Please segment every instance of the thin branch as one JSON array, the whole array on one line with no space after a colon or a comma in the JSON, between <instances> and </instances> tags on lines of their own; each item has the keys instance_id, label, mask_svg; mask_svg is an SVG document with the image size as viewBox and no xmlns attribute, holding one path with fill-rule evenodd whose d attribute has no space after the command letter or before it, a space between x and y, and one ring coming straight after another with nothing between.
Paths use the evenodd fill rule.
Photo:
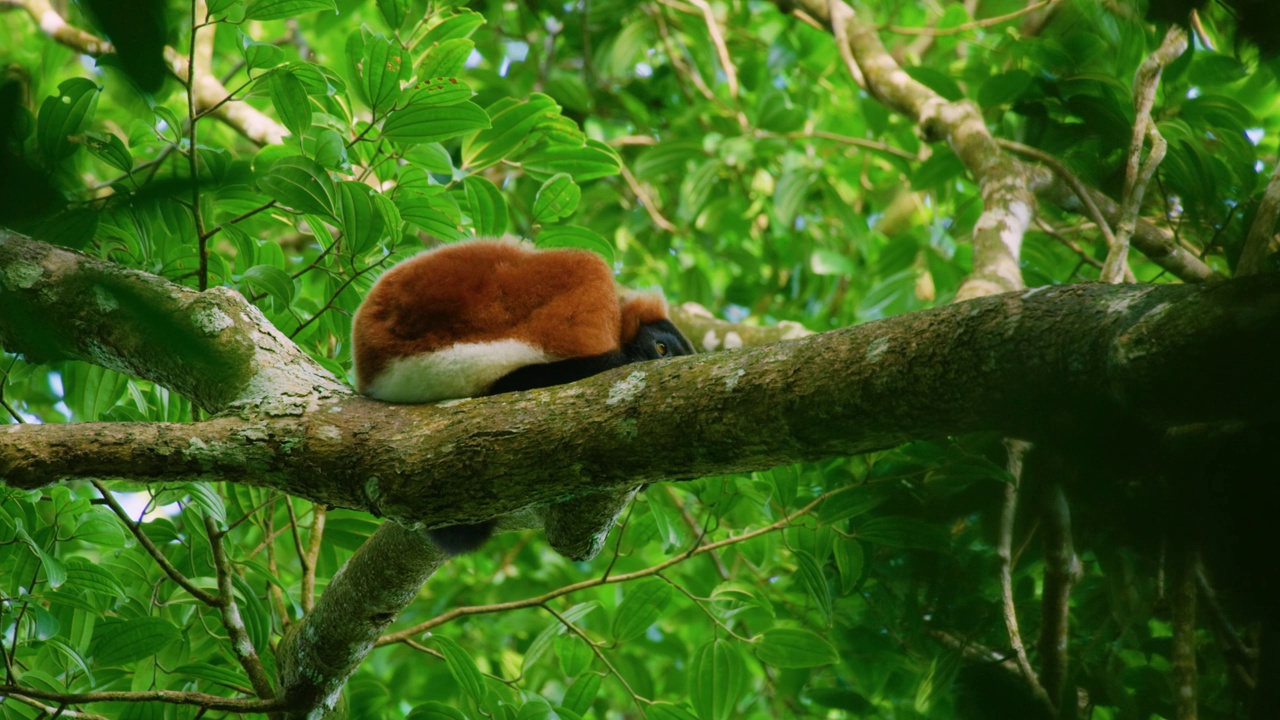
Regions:
<instances>
[{"instance_id":1,"label":"thin branch","mask_svg":"<svg viewBox=\"0 0 1280 720\"><path fill-rule=\"evenodd\" d=\"M1093 199L1092 194L1082 181L1054 156L1031 146L1005 139L996 139L1000 145L1032 158L1046 165L1067 183L1086 210L1086 214L1097 226L1109 248L1116 246L1117 241L1110 225Z\"/></svg>"},{"instance_id":2,"label":"thin branch","mask_svg":"<svg viewBox=\"0 0 1280 720\"><path fill-rule=\"evenodd\" d=\"M286 709L285 701L276 699L262 700L247 698L229 698L204 693L166 690L140 691L106 691L79 693L62 693L21 686L5 684L0 686L0 695L20 695L29 698L73 705L101 702L123 702L127 703L150 702L196 706L210 710L247 714L253 713L258 714L278 711Z\"/></svg>"},{"instance_id":3,"label":"thin branch","mask_svg":"<svg viewBox=\"0 0 1280 720\"><path fill-rule=\"evenodd\" d=\"M52 719L61 718L68 718L74 720L110 720L105 716L96 714L70 710L65 707L65 703L57 707L47 705L29 697L19 694L12 694L7 697L39 710Z\"/></svg>"},{"instance_id":4,"label":"thin branch","mask_svg":"<svg viewBox=\"0 0 1280 720\"><path fill-rule=\"evenodd\" d=\"M1172 640L1172 665L1171 678L1174 688L1174 720L1194 720L1198 719L1196 638L1198 554L1192 548L1180 547L1172 554L1171 610Z\"/></svg>"},{"instance_id":5,"label":"thin branch","mask_svg":"<svg viewBox=\"0 0 1280 720\"><path fill-rule=\"evenodd\" d=\"M906 35L949 36L963 33L980 28L989 27L1010 21L1052 5L1061 0L1045 0L1027 7L1007 14L973 21L956 26L941 29L930 27L925 28L896 26L887 26L883 28L887 32Z\"/></svg>"},{"instance_id":6,"label":"thin branch","mask_svg":"<svg viewBox=\"0 0 1280 720\"><path fill-rule=\"evenodd\" d=\"M548 605L544 604L542 608L552 615L562 624L581 639L619 682L630 696L642 714L647 703L653 702L638 695L625 678L600 650L598 646L587 637L585 633L565 617Z\"/></svg>"},{"instance_id":7,"label":"thin branch","mask_svg":"<svg viewBox=\"0 0 1280 720\"><path fill-rule=\"evenodd\" d=\"M1046 490L1046 501L1043 510L1044 572L1041 611L1041 631L1038 645L1041 668L1040 680L1052 707L1059 716L1067 716L1067 709L1061 706L1068 668L1070 595L1080 571L1073 544L1070 508L1063 489L1064 483L1053 481Z\"/></svg>"},{"instance_id":8,"label":"thin branch","mask_svg":"<svg viewBox=\"0 0 1280 720\"><path fill-rule=\"evenodd\" d=\"M656 203L645 188L639 183L625 163L620 166L621 174L639 203L646 211L654 225L666 232L674 233L679 229L658 210Z\"/></svg>"},{"instance_id":9,"label":"thin branch","mask_svg":"<svg viewBox=\"0 0 1280 720\"><path fill-rule=\"evenodd\" d=\"M1021 635L1013 593L1012 571L1013 567L1012 542L1019 501L1019 485L1022 474L1023 460L1030 447L1028 443L1011 439L1005 441L1008 455L1008 467L1012 480L1005 487L1005 494L1000 519L997 553L1004 620L1015 659L1023 679L1031 690L1032 694L1044 703L1049 704L1047 695L1030 663Z\"/></svg>"},{"instance_id":10,"label":"thin branch","mask_svg":"<svg viewBox=\"0 0 1280 720\"><path fill-rule=\"evenodd\" d=\"M700 10L718 55L722 68L725 73L730 95L737 102L739 95L739 86L736 69L729 54L725 40L713 10L706 0L689 0Z\"/></svg>"},{"instance_id":11,"label":"thin branch","mask_svg":"<svg viewBox=\"0 0 1280 720\"><path fill-rule=\"evenodd\" d=\"M542 606L554 599L585 589L658 575L664 570L693 557L789 527L797 519L809 513L828 498L848 488L841 488L824 493L799 510L765 527L709 544L696 544L678 555L648 568L625 574L594 578L558 588L543 595L510 602L487 605L459 607L410 628L385 635L378 639L375 645L380 646L397 643L462 617Z\"/></svg>"},{"instance_id":12,"label":"thin branch","mask_svg":"<svg viewBox=\"0 0 1280 720\"><path fill-rule=\"evenodd\" d=\"M113 493L98 479L89 480L100 494L107 505L119 518L166 575L200 602L211 607L217 607L218 597L196 586L175 567L142 529L139 524L135 523L114 497Z\"/></svg>"},{"instance_id":13,"label":"thin branch","mask_svg":"<svg viewBox=\"0 0 1280 720\"><path fill-rule=\"evenodd\" d=\"M265 669L245 626L233 593L231 576L233 571L223 543L223 539L212 516L205 515L204 521L213 554L219 592L216 603L234 655L248 676L256 694L264 700L275 697L275 693Z\"/></svg>"},{"instance_id":14,"label":"thin branch","mask_svg":"<svg viewBox=\"0 0 1280 720\"><path fill-rule=\"evenodd\" d=\"M1155 96L1164 67L1182 55L1188 44L1187 32L1179 26L1171 25L1160 47L1145 59L1137 71L1134 82L1135 123L1128 156L1123 194L1121 200L1122 213L1116 229L1115 244L1110 246L1101 278L1103 282L1119 283L1126 280L1128 249L1146 189L1165 155L1168 146L1152 117ZM1142 149L1148 140L1152 145L1145 162L1141 159Z\"/></svg>"},{"instance_id":15,"label":"thin branch","mask_svg":"<svg viewBox=\"0 0 1280 720\"><path fill-rule=\"evenodd\" d=\"M308 539L308 545L305 553L301 592L301 600L304 613L309 613L314 608L315 600L315 588L316 570L324 531L326 515L326 507L318 504L314 509L312 524Z\"/></svg>"}]
</instances>

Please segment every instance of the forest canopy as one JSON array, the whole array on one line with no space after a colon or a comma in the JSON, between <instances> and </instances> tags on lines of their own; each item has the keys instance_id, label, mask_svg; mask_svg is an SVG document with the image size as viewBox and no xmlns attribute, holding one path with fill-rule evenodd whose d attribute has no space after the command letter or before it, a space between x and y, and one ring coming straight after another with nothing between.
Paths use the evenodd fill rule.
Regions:
<instances>
[{"instance_id":1,"label":"forest canopy","mask_svg":"<svg viewBox=\"0 0 1280 720\"><path fill-rule=\"evenodd\" d=\"M1280 605L1268 535L1280 390L1268 345L1280 330L1279 12L1269 0L1134 2L1107 0L900 2L676 0L499 3L410 0L0 0L0 718L649 718L1095 718L1265 718L1280 709ZM628 288L660 288L699 355L628 367L563 388L414 407L376 403L352 391L351 317L375 280L398 261L443 244L503 235L600 254ZM501 533L478 552L448 558L421 529L496 518Z\"/></svg>"}]
</instances>

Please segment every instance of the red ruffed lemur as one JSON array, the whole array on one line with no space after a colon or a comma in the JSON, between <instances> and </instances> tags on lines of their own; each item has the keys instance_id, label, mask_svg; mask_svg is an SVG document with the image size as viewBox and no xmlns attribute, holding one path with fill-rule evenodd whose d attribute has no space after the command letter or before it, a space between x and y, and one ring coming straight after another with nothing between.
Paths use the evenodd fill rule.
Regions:
<instances>
[{"instance_id":1,"label":"red ruffed lemur","mask_svg":"<svg viewBox=\"0 0 1280 720\"><path fill-rule=\"evenodd\" d=\"M353 353L358 391L386 402L419 403L504 393L568 383L633 362L694 353L691 344L669 320L662 295L630 291L616 287L610 267L595 253L570 249L536 250L514 240L477 240L448 245L402 261L380 277L358 309L353 326ZM433 541L450 555L474 551L493 533L493 522L452 526L429 531Z\"/></svg>"}]
</instances>

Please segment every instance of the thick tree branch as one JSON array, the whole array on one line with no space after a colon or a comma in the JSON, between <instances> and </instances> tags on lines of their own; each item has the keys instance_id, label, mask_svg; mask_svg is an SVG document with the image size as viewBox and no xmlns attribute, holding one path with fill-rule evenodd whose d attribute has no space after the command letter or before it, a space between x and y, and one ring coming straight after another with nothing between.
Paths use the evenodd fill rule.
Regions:
<instances>
[{"instance_id":1,"label":"thick tree branch","mask_svg":"<svg viewBox=\"0 0 1280 720\"><path fill-rule=\"evenodd\" d=\"M276 412L274 401L199 423L29 425L0 427L0 476L16 487L39 487L65 479L122 476L142 483L217 478L271 487L327 505L368 510L404 523L429 527L482 520L637 483L686 479L859 453L915 439L990 429L1030 439L1102 428L1108 422L1142 423L1159 430L1179 423L1259 419L1280 402L1280 382L1264 363L1271 339L1280 334L1280 279L1264 276L1208 286L1073 286L997 296L745 351L663 361L620 369L576 384L513 395L398 408L350 395L328 377L318 384L323 397L306 396L314 412ZM14 332L12 301L44 286L39 274L0 264L0 337L9 351L73 345L69 337ZM137 319L108 302L41 307L43 327L61 327L57 309L108 341ZM251 358L279 342L260 315L246 311L214 338ZM1210 379L1200 368L1225 364L1235 371Z\"/></svg>"}]
</instances>

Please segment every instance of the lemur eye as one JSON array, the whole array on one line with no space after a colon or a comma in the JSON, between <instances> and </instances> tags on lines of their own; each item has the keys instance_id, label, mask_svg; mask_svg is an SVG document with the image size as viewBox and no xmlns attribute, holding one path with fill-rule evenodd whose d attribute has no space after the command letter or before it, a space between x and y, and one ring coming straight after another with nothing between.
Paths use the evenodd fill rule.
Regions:
<instances>
[{"instance_id":1,"label":"lemur eye","mask_svg":"<svg viewBox=\"0 0 1280 720\"><path fill-rule=\"evenodd\" d=\"M656 350L660 356L666 356L668 349L666 344L662 342L656 342Z\"/></svg>"}]
</instances>

